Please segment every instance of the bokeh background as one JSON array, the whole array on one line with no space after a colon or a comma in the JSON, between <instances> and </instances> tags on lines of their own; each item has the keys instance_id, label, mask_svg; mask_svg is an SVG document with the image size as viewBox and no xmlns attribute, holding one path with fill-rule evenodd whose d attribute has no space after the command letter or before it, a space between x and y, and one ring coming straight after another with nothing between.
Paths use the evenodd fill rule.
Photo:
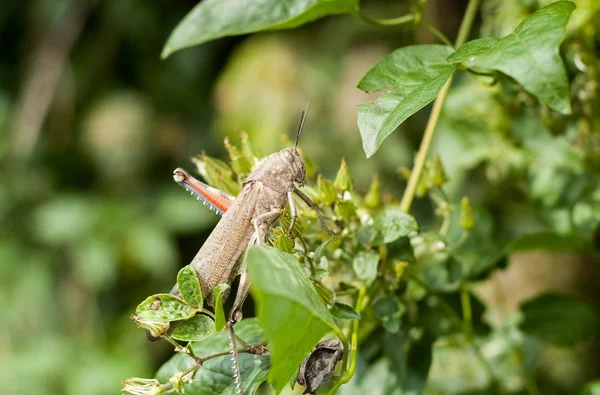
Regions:
<instances>
[{"instance_id":1,"label":"bokeh background","mask_svg":"<svg viewBox=\"0 0 600 395\"><path fill-rule=\"evenodd\" d=\"M243 129L262 156L284 147L293 138L301 111L309 100L312 105L300 146L325 176L334 176L342 157L347 157L356 188L365 193L374 174L379 174L386 199L400 199L405 182L397 169L411 165L428 113L421 111L401 126L401 131L390 136L375 157L366 161L356 124L356 104L372 98L355 87L360 78L385 54L404 45L437 42L429 31L409 26L376 28L348 15L328 18L294 30L222 39L176 53L164 61L158 56L171 31L197 1L189 0L3 0L0 8L0 381L5 394L117 394L122 377L150 377L172 352L167 343L147 343L144 332L128 320L136 305L148 295L171 288L178 269L189 262L218 219L171 181L174 167L194 168L189 158L201 152L226 160L223 138L238 142ZM439 152L450 177L448 192L454 198L469 194L474 205L488 208L501 230L527 225L532 208L574 204L549 197L548 193L561 196L567 187L550 174L538 181L538 201L529 201L505 185L515 179L527 183L528 150L546 150L543 139L535 148L516 148L503 130L511 123L511 112L490 104L490 94L467 77L460 79L451 93L433 152ZM549 289L578 294L600 307L600 270L594 257L571 254L529 253L511 257L508 268L480 288L492 320L499 314L514 310L519 301ZM590 11L570 31L565 51L572 80L578 74L573 53L586 53L587 78L574 85L574 96L585 90L591 110L582 113L590 135L599 138L598 87L584 85L599 75L598 13L592 0L580 3ZM568 391L598 374L598 348L587 344L573 350L547 349L542 359L543 381ZM477 28L485 34L505 35L540 4L534 0L486 1ZM462 0L429 0L425 18L454 39L467 2ZM363 2L366 13L380 18L405 14L409 9L406 1L376 0ZM423 223L433 222L431 201L417 200L414 211ZM549 154L567 157L555 166L560 169L577 167L567 148ZM456 388L473 379L461 372L451 372ZM435 365L431 375L448 378L449 366ZM591 233L600 219L591 215L582 226ZM566 127L564 122L548 126L558 136ZM597 191L582 210L600 204ZM589 159L599 154L597 146L587 146Z\"/></svg>"}]
</instances>

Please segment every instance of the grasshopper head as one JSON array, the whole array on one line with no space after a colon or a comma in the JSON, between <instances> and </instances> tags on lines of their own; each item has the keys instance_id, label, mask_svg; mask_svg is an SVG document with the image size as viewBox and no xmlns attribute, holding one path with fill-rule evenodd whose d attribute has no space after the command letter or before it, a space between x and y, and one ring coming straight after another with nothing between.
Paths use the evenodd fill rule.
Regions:
<instances>
[{"instance_id":1,"label":"grasshopper head","mask_svg":"<svg viewBox=\"0 0 600 395\"><path fill-rule=\"evenodd\" d=\"M297 183L301 186L304 184L306 173L305 163L295 148L287 148L278 152L277 155L280 161L284 164L284 168L288 168L293 182Z\"/></svg>"}]
</instances>

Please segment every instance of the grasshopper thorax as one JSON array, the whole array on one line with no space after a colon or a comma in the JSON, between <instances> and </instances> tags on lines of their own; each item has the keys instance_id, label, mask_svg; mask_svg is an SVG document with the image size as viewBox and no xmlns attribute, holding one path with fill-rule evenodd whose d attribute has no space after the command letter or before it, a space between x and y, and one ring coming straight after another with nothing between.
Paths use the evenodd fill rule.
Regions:
<instances>
[{"instance_id":1,"label":"grasshopper thorax","mask_svg":"<svg viewBox=\"0 0 600 395\"><path fill-rule=\"evenodd\" d=\"M304 184L306 173L305 163L297 151L292 148L287 148L270 155L262 161L254 171L246 178L246 183L256 181L260 181L266 186L276 191L286 192L294 189L294 182L301 186Z\"/></svg>"}]
</instances>

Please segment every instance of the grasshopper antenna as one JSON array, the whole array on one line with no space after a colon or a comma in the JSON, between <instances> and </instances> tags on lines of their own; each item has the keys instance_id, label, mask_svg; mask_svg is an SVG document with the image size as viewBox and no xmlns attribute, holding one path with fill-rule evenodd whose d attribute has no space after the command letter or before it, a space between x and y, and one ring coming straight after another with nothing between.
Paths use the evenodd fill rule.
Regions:
<instances>
[{"instance_id":1,"label":"grasshopper antenna","mask_svg":"<svg viewBox=\"0 0 600 395\"><path fill-rule=\"evenodd\" d=\"M298 130L294 147L294 151L296 151L299 139L305 122L309 107L310 103L311 102L308 102L305 110L302 112L300 124Z\"/></svg>"}]
</instances>

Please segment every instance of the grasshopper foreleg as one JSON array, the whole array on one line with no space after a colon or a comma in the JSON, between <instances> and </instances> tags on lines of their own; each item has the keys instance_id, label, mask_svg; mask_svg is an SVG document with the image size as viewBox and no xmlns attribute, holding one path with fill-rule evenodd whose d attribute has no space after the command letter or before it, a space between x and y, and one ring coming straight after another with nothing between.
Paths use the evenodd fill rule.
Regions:
<instances>
[{"instance_id":1,"label":"grasshopper foreleg","mask_svg":"<svg viewBox=\"0 0 600 395\"><path fill-rule=\"evenodd\" d=\"M294 200L292 191L289 191L287 194L289 206L290 207L291 219L290 225L288 230L287 235L290 239L292 238L292 234L293 228L298 216L297 212L297 208Z\"/></svg>"},{"instance_id":2,"label":"grasshopper foreleg","mask_svg":"<svg viewBox=\"0 0 600 395\"><path fill-rule=\"evenodd\" d=\"M324 219L319 209L313 201L306 195L299 190L295 188L294 193L298 196L310 207L315 211L320 221L322 226L326 232L334 236L335 237L337 237L336 233L329 228L326 224Z\"/></svg>"}]
</instances>

